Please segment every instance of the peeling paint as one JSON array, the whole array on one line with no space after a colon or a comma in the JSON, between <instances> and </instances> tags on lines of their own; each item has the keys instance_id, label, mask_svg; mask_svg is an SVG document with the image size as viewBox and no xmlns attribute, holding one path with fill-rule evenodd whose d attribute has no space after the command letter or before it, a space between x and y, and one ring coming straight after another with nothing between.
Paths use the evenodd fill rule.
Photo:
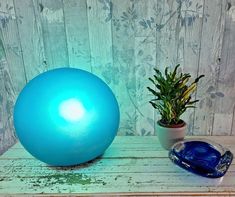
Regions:
<instances>
[{"instance_id":1,"label":"peeling paint","mask_svg":"<svg viewBox=\"0 0 235 197\"><path fill-rule=\"evenodd\" d=\"M81 173L75 173L77 174L71 173L61 173L57 174L53 174L45 176L40 176L35 178L35 177L31 179L29 184L33 187L48 187L59 184L65 184L72 185L74 184L79 185L83 185L96 184L107 185L105 184L107 183L102 180L97 180ZM21 180L19 181L24 181L24 179L20 177L17 177Z\"/></svg>"}]
</instances>

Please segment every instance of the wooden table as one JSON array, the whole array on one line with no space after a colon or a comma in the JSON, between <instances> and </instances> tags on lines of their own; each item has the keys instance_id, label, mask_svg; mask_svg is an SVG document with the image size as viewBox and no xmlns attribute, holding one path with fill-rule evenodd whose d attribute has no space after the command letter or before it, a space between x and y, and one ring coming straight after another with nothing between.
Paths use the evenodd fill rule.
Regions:
<instances>
[{"instance_id":1,"label":"wooden table","mask_svg":"<svg viewBox=\"0 0 235 197\"><path fill-rule=\"evenodd\" d=\"M12 195L16 194L41 195L60 195L64 194L77 195L95 194L106 195L142 195L187 196L198 195L207 196L226 195L235 196L235 163L234 160L227 173L223 178L215 179L204 178L188 172L173 164L168 158L168 152L162 149L159 144L157 137L120 137L115 138L113 143L103 156L93 161L86 164L71 168L61 168L49 167L45 164L37 160L24 150L19 143L15 145L0 157L0 195L8 194ZM235 137L230 136L226 137L210 137L208 138L226 146L235 154Z\"/></svg>"}]
</instances>

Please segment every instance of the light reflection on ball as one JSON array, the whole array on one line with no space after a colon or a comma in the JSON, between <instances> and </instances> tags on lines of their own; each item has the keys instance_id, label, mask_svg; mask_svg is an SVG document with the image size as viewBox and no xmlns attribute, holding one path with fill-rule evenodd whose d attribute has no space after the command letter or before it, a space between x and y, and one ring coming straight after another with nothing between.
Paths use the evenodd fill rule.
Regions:
<instances>
[{"instance_id":1,"label":"light reflection on ball","mask_svg":"<svg viewBox=\"0 0 235 197\"><path fill-rule=\"evenodd\" d=\"M62 102L59 107L59 111L61 116L70 121L77 121L83 117L85 112L84 108L80 102L76 99L72 98L73 99L69 99Z\"/></svg>"}]
</instances>

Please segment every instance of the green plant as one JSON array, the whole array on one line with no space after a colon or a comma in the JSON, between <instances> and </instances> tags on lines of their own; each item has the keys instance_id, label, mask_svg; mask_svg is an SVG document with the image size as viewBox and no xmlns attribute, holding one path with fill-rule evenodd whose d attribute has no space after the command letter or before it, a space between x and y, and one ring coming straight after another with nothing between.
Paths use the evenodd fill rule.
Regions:
<instances>
[{"instance_id":1,"label":"green plant","mask_svg":"<svg viewBox=\"0 0 235 197\"><path fill-rule=\"evenodd\" d=\"M168 72L168 66L165 70L164 76L158 69L154 68L155 73L152 78L148 79L153 83L156 90L149 87L147 87L150 92L156 97L150 101L149 101L152 106L160 112L161 118L160 123L167 125L173 125L178 124L183 121L179 117L189 108L195 108L194 104L200 100L196 100L192 101L192 95L195 91L197 87L197 84L200 78L204 77L204 75L201 75L194 80L191 84L188 84L189 80L192 76L188 73L177 73L177 70L180 65L179 64L174 68L173 72Z\"/></svg>"}]
</instances>

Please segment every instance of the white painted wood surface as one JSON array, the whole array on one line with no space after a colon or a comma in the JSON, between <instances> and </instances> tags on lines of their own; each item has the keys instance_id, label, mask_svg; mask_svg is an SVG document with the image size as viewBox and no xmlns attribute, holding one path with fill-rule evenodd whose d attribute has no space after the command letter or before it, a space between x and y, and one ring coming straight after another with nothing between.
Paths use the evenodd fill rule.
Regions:
<instances>
[{"instance_id":1,"label":"white painted wood surface","mask_svg":"<svg viewBox=\"0 0 235 197\"><path fill-rule=\"evenodd\" d=\"M233 162L225 176L223 178L213 179L205 178L188 172L173 164L168 157L168 152L162 149L158 141L157 137L139 137L117 136L112 144L101 157L85 164L70 168L50 167L34 158L18 143L0 157L0 195L6 194L43 195L70 195L92 194L139 195L163 195L182 196L186 195L190 196L195 195L212 196L221 195L226 196L231 195L235 195L235 163ZM235 154L235 139L228 136L226 137L206 137L206 138L222 144L229 148Z\"/></svg>"},{"instance_id":2,"label":"white painted wood surface","mask_svg":"<svg viewBox=\"0 0 235 197\"><path fill-rule=\"evenodd\" d=\"M201 74L205 74L194 97L200 100L196 109L190 110L182 116L188 124L188 135L235 135L235 87L234 83L235 75L234 67L235 61L234 55L235 47L235 0L170 0L166 1L158 0L83 0L79 1L73 0L0 0L0 37L3 47L1 55L6 63L6 69L9 75L9 82L4 82L12 85L12 89L16 96L27 82L40 73L54 68L66 66L80 68L92 72L100 77L111 87L117 98L120 106L121 118L119 135L156 135L155 122L159 119L159 115L148 103L151 97L146 88L149 84L148 79L153 73L153 67L157 66L162 71L167 66L172 67L180 62L184 71L189 72L195 77ZM0 140L5 141L4 136L14 136L14 131L8 128L0 134ZM4 114L9 111L7 103L0 100L0 113ZM10 102L3 87L0 93L6 101ZM0 81L2 85L5 78L1 76Z\"/></svg>"},{"instance_id":3,"label":"white painted wood surface","mask_svg":"<svg viewBox=\"0 0 235 197\"><path fill-rule=\"evenodd\" d=\"M233 124L235 104L234 105L235 97L234 95L235 91L235 78L232 73L235 73L235 66L234 62L235 58L234 52L235 44L234 40L235 36L233 32L235 29L235 1L231 0L229 6L227 6L227 13L225 16L225 30L223 40L224 43L222 47L222 60L219 73L217 91L219 92L223 92L224 96L223 99L217 99L216 102L215 112L216 116L214 118L214 127L220 127L221 131L226 135L226 134L230 135L234 134L235 124ZM221 125L216 125L218 121L225 123Z\"/></svg>"},{"instance_id":4,"label":"white painted wood surface","mask_svg":"<svg viewBox=\"0 0 235 197\"><path fill-rule=\"evenodd\" d=\"M218 124L217 113L215 115L216 101L223 100L222 93L218 94L217 88L218 84L218 79L220 70L223 65L220 61L224 61L226 57L222 56L222 45L225 32L225 19L227 2L223 1L214 1L206 0L204 7L204 15L209 16L203 22L202 30L201 35L201 40L200 61L198 65L198 68L201 72L206 74L206 78L200 84L201 88L197 89L197 97L200 101L197 106L199 106L197 110L195 110L194 127L195 133L210 135L214 135L218 134L222 132L226 135L222 128L217 127L222 124L220 120ZM213 134L213 127L215 127L215 130ZM216 131L221 131L217 134ZM222 123L223 126L226 123Z\"/></svg>"}]
</instances>

